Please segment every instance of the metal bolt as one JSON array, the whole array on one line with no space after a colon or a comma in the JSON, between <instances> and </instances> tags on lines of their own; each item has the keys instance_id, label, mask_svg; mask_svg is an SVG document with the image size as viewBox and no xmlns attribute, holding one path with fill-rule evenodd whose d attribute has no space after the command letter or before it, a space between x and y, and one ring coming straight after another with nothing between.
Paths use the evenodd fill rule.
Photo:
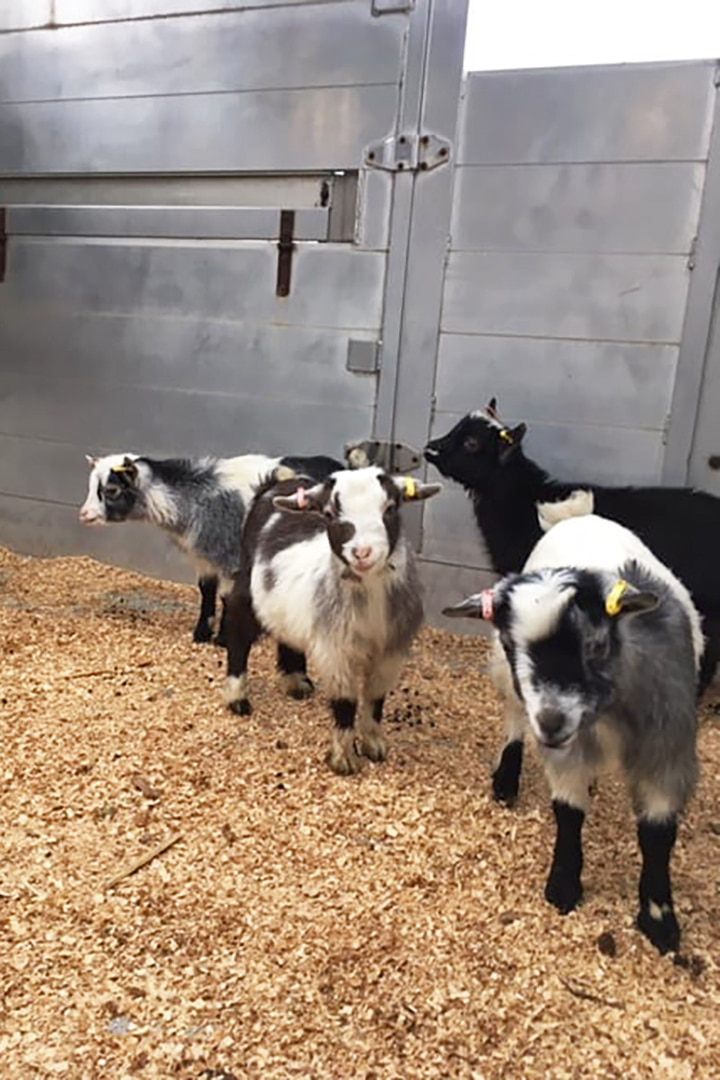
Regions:
<instances>
[{"instance_id":1,"label":"metal bolt","mask_svg":"<svg viewBox=\"0 0 720 1080\"><path fill-rule=\"evenodd\" d=\"M711 455L708 459L707 465L713 470L720 470L720 455Z\"/></svg>"}]
</instances>

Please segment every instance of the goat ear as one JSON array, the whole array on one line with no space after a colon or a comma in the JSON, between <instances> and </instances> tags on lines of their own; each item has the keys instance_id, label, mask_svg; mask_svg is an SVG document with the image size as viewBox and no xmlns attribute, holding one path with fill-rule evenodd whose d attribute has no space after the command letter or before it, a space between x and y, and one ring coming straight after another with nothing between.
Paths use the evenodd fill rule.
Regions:
<instances>
[{"instance_id":1,"label":"goat ear","mask_svg":"<svg viewBox=\"0 0 720 1080\"><path fill-rule=\"evenodd\" d=\"M90 468L90 469L94 468L97 463L99 459L90 455L86 454L85 458Z\"/></svg>"},{"instance_id":2,"label":"goat ear","mask_svg":"<svg viewBox=\"0 0 720 1080\"><path fill-rule=\"evenodd\" d=\"M323 503L321 497L324 485L320 484L308 489L301 486L291 495L285 496L274 496L273 505L280 510L293 513L323 513Z\"/></svg>"},{"instance_id":3,"label":"goat ear","mask_svg":"<svg viewBox=\"0 0 720 1080\"><path fill-rule=\"evenodd\" d=\"M480 593L471 595L458 603L442 609L442 614L449 618L460 617L481 618L489 621L493 621L493 589L486 589Z\"/></svg>"},{"instance_id":4,"label":"goat ear","mask_svg":"<svg viewBox=\"0 0 720 1080\"><path fill-rule=\"evenodd\" d=\"M421 483L413 477L407 476L405 477L395 477L394 481L400 492L403 502L412 502L421 501L431 497L442 490L442 485L438 483Z\"/></svg>"},{"instance_id":5,"label":"goat ear","mask_svg":"<svg viewBox=\"0 0 720 1080\"><path fill-rule=\"evenodd\" d=\"M624 580L618 580L605 597L605 611L611 618L620 616L637 615L650 612L658 607L660 600L656 594L649 591L642 591L637 589Z\"/></svg>"},{"instance_id":6,"label":"goat ear","mask_svg":"<svg viewBox=\"0 0 720 1080\"><path fill-rule=\"evenodd\" d=\"M128 456L124 456L123 464L120 470L128 477L131 483L133 483L137 480L138 474L138 469L134 460Z\"/></svg>"},{"instance_id":7,"label":"goat ear","mask_svg":"<svg viewBox=\"0 0 720 1080\"><path fill-rule=\"evenodd\" d=\"M497 411L497 399L494 395L490 400L485 408L486 414L492 419L497 420L499 419Z\"/></svg>"},{"instance_id":8,"label":"goat ear","mask_svg":"<svg viewBox=\"0 0 720 1080\"><path fill-rule=\"evenodd\" d=\"M500 451L499 458L500 463L504 464L516 453L519 448L527 430L526 423L521 423L512 429L508 429L504 428L499 432L499 436L503 444Z\"/></svg>"}]
</instances>

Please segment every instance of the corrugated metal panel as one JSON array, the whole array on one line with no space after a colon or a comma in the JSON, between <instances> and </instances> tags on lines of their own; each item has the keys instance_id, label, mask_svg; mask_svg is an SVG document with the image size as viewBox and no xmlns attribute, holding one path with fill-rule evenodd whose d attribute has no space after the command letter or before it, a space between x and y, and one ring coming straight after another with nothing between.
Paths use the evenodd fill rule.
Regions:
<instances>
[{"instance_id":1,"label":"corrugated metal panel","mask_svg":"<svg viewBox=\"0 0 720 1080\"><path fill-rule=\"evenodd\" d=\"M258 326L266 324L376 329L381 323L384 259L381 253L355 251L343 245L299 245L293 259L293 287L289 298L276 298L277 245L259 242L123 241L11 238L7 278L0 292L0 313L18 308L59 313L70 311L191 318L201 316L242 321Z\"/></svg>"},{"instance_id":2,"label":"corrugated metal panel","mask_svg":"<svg viewBox=\"0 0 720 1080\"><path fill-rule=\"evenodd\" d=\"M185 18L118 23L45 31L0 39L0 101L11 102L151 96L292 88L330 87L396 83L399 77L402 52L403 20L370 19L366 3L265 9Z\"/></svg>"},{"instance_id":3,"label":"corrugated metal panel","mask_svg":"<svg viewBox=\"0 0 720 1080\"><path fill-rule=\"evenodd\" d=\"M525 251L635 253L688 253L695 234L705 174L704 164L667 162L636 164L540 165L459 167L456 174L452 229L452 249Z\"/></svg>"},{"instance_id":4,"label":"corrugated metal panel","mask_svg":"<svg viewBox=\"0 0 720 1080\"><path fill-rule=\"evenodd\" d=\"M372 408L349 399L330 408L311 400L293 398L291 388L281 400L223 393L191 392L149 388L74 380L62 377L35 379L30 375L1 373L0 378L0 430L7 435L35 435L51 441L77 443L80 432L89 450L106 449L143 451L152 442L151 450L178 455L233 454L248 450L305 453L327 453L341 456L346 439L366 435L372 424Z\"/></svg>"},{"instance_id":5,"label":"corrugated metal panel","mask_svg":"<svg viewBox=\"0 0 720 1080\"><path fill-rule=\"evenodd\" d=\"M506 337L442 334L440 343L436 391L437 410L460 413L484 406L491 397L498 396L501 416L505 405L514 415L533 424L557 421L662 430L670 407L678 351L677 346L627 344Z\"/></svg>"},{"instance_id":6,"label":"corrugated metal panel","mask_svg":"<svg viewBox=\"0 0 720 1080\"><path fill-rule=\"evenodd\" d=\"M252 398L312 402L328 407L347 402L370 409L374 399L375 379L351 377L345 368L349 336L342 330L260 325L251 327L239 322L196 319L48 314L39 320L17 311L0 320L0 355L23 357L23 374L39 381L68 375L74 380L92 382L101 398L109 398L115 385L132 386L141 395L145 388L238 395L247 400ZM353 335L375 343L378 332L357 331Z\"/></svg>"},{"instance_id":7,"label":"corrugated metal panel","mask_svg":"<svg viewBox=\"0 0 720 1080\"><path fill-rule=\"evenodd\" d=\"M714 98L714 61L706 63L631 65L474 74L467 77L458 161L464 164L494 164L684 160L703 161L707 156Z\"/></svg>"},{"instance_id":8,"label":"corrugated metal panel","mask_svg":"<svg viewBox=\"0 0 720 1080\"><path fill-rule=\"evenodd\" d=\"M7 105L0 111L0 143L3 147L2 173L58 173L129 172L164 173L224 171L301 171L357 168L365 145L394 128L395 98L384 86L226 93L199 96L70 101Z\"/></svg>"},{"instance_id":9,"label":"corrugated metal panel","mask_svg":"<svg viewBox=\"0 0 720 1080\"><path fill-rule=\"evenodd\" d=\"M675 343L680 341L689 273L686 258L679 256L480 253L452 253L448 261L442 329L466 333L507 334L525 336Z\"/></svg>"}]
</instances>

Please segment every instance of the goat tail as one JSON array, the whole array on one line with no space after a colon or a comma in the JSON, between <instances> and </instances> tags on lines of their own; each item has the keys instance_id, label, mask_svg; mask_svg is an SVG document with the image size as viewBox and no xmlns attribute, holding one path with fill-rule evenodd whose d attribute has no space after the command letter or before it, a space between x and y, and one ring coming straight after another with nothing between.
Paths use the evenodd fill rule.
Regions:
<instances>
[{"instance_id":1,"label":"goat tail","mask_svg":"<svg viewBox=\"0 0 720 1080\"><path fill-rule=\"evenodd\" d=\"M540 528L544 533L549 531L553 526L564 520L575 517L580 517L593 514L594 510L594 494L591 490L578 489L571 492L565 499L555 502L538 503L536 506Z\"/></svg>"}]
</instances>

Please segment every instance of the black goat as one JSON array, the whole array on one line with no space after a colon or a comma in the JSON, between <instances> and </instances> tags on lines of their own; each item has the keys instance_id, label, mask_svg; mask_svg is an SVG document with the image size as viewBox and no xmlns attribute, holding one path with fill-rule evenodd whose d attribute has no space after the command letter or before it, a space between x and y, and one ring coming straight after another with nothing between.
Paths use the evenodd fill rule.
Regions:
<instances>
[{"instance_id":1,"label":"black goat","mask_svg":"<svg viewBox=\"0 0 720 1080\"><path fill-rule=\"evenodd\" d=\"M595 514L620 522L637 534L685 584L702 616L706 645L699 673L699 693L709 685L720 659L720 561L716 555L720 532L720 498L689 488L647 487L608 487L580 481L568 482L556 480L523 453L524 422L510 429L499 420L494 398L486 409L467 414L444 436L428 442L423 455L442 475L460 482L472 499L476 521L487 545L494 570L500 574L520 571L541 534L536 504L563 500L580 487L593 492ZM522 754L522 742L509 738L492 779L495 797L510 804L517 797Z\"/></svg>"}]
</instances>

